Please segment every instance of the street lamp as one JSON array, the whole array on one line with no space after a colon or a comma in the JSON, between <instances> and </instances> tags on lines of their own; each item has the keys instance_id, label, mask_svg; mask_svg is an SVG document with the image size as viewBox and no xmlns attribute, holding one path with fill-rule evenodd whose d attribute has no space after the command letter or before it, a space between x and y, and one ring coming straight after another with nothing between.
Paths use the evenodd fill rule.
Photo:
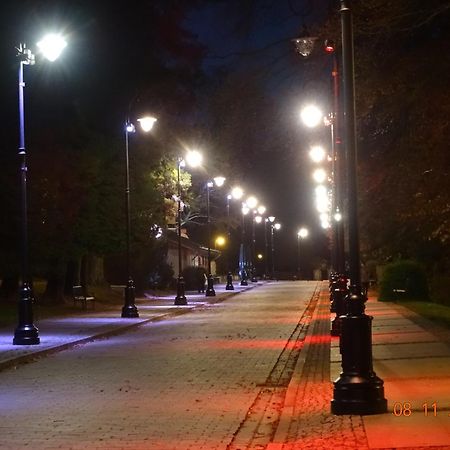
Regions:
<instances>
[{"instance_id":1,"label":"street lamp","mask_svg":"<svg viewBox=\"0 0 450 450\"><path fill-rule=\"evenodd\" d=\"M226 179L221 176L217 176L212 181L208 181L206 185L207 193L207 228L208 250L208 267L207 288L205 294L207 297L216 295L213 285L214 285L214 282L211 271L211 239L210 200L210 189L215 185L218 187L222 187Z\"/></svg>"},{"instance_id":2,"label":"street lamp","mask_svg":"<svg viewBox=\"0 0 450 450\"><path fill-rule=\"evenodd\" d=\"M242 217L242 231L241 238L240 261L240 271L241 279L240 286L248 286L247 275L247 256L246 245L247 247L246 239L245 220L245 216L249 213L250 209L244 202L241 209Z\"/></svg>"},{"instance_id":3,"label":"street lamp","mask_svg":"<svg viewBox=\"0 0 450 450\"><path fill-rule=\"evenodd\" d=\"M18 325L14 332L13 345L36 345L40 343L39 333L33 322L33 296L31 279L29 265L27 195L27 167L25 143L24 106L24 65L31 65L35 64L35 56L27 46L22 42L17 49L17 55L19 59L18 83L19 117L19 144L18 153L21 160L20 169L21 189L21 285L19 290L18 313ZM48 34L36 45L45 58L52 62L57 59L67 44L63 37L57 34Z\"/></svg>"},{"instance_id":4,"label":"street lamp","mask_svg":"<svg viewBox=\"0 0 450 450\"><path fill-rule=\"evenodd\" d=\"M334 383L333 398L331 402L331 410L333 414L343 415L344 414L359 415L383 413L387 411L387 401L384 397L384 385L383 380L377 377L373 369L372 356L372 337L371 328L373 317L365 314L365 297L362 293L360 270L359 232L357 204L357 166L356 125L353 36L351 11L346 0L341 0L341 17L344 91L344 120L346 148L349 243L349 261L350 283L349 293L346 298L346 314L340 317L341 327L340 347L342 356L342 371L339 377Z\"/></svg>"},{"instance_id":5,"label":"street lamp","mask_svg":"<svg viewBox=\"0 0 450 450\"><path fill-rule=\"evenodd\" d=\"M238 186L232 188L231 193L227 195L227 227L228 245L227 254L226 252L227 258L227 275L226 279L227 281L225 289L228 290L234 290L230 254L231 250L231 245L230 247L231 239L230 214L230 201L233 199L238 200L242 198L243 194L243 190Z\"/></svg>"},{"instance_id":6,"label":"street lamp","mask_svg":"<svg viewBox=\"0 0 450 450\"><path fill-rule=\"evenodd\" d=\"M175 298L174 304L178 306L183 305L187 305L187 300L185 294L185 283L184 278L182 275L182 257L181 234L182 209L183 209L181 186L181 168L187 164L194 168L202 164L202 154L195 150L189 150L186 155L185 158L179 157L177 163L177 187L178 191L177 200L177 230L178 264L177 290L177 294Z\"/></svg>"},{"instance_id":7,"label":"street lamp","mask_svg":"<svg viewBox=\"0 0 450 450\"><path fill-rule=\"evenodd\" d=\"M309 230L304 227L302 227L298 230L297 235L297 260L298 264L297 269L299 280L300 278L300 270L301 266L300 261L300 241L304 239L309 235Z\"/></svg>"},{"instance_id":8,"label":"street lamp","mask_svg":"<svg viewBox=\"0 0 450 450\"><path fill-rule=\"evenodd\" d=\"M129 171L129 134L136 131L134 124L127 119L125 123L125 158L126 168L125 191L126 221L126 259L127 281L124 291L124 304L121 315L122 318L134 318L139 317L138 309L135 304L135 285L131 273L130 242L131 227L130 206L130 194ZM137 120L141 124L141 128L146 132L150 131L157 119L153 117L144 117Z\"/></svg>"}]
</instances>

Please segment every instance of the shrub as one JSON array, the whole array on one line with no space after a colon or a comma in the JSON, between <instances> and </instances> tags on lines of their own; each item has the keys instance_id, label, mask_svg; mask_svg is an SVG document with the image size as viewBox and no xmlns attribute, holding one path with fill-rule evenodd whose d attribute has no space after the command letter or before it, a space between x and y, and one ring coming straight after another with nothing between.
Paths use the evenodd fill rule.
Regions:
<instances>
[{"instance_id":1,"label":"shrub","mask_svg":"<svg viewBox=\"0 0 450 450\"><path fill-rule=\"evenodd\" d=\"M430 283L430 293L432 301L443 305L450 306L450 276L446 275L435 275L432 279Z\"/></svg>"},{"instance_id":2,"label":"shrub","mask_svg":"<svg viewBox=\"0 0 450 450\"><path fill-rule=\"evenodd\" d=\"M428 300L428 288L426 274L424 268L418 262L407 260L400 260L387 265L384 269L380 284L379 300L384 301L401 300L403 299Z\"/></svg>"}]
</instances>

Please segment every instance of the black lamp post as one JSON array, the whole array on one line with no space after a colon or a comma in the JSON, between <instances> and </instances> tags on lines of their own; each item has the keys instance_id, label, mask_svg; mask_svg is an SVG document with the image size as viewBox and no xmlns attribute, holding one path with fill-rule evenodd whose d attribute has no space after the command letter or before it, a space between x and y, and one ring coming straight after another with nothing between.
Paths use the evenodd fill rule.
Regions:
<instances>
[{"instance_id":1,"label":"black lamp post","mask_svg":"<svg viewBox=\"0 0 450 450\"><path fill-rule=\"evenodd\" d=\"M269 256L268 244L267 231L267 224L269 221L270 220L266 217L264 220L264 235L265 255L264 254L265 261L265 277L266 279L269 275L269 265L268 267L269 261L268 262Z\"/></svg>"},{"instance_id":2,"label":"black lamp post","mask_svg":"<svg viewBox=\"0 0 450 450\"><path fill-rule=\"evenodd\" d=\"M231 232L230 227L230 200L232 199L232 195L230 193L227 197L227 237L228 243L227 254L227 274L226 279L227 281L225 290L234 290L233 282L232 278L230 255Z\"/></svg>"},{"instance_id":3,"label":"black lamp post","mask_svg":"<svg viewBox=\"0 0 450 450\"><path fill-rule=\"evenodd\" d=\"M207 287L205 295L207 297L216 295L214 288L214 282L211 271L211 235L210 212L210 189L213 185L213 182L208 181L206 185L207 191L207 229L208 251L208 270L207 283Z\"/></svg>"},{"instance_id":4,"label":"black lamp post","mask_svg":"<svg viewBox=\"0 0 450 450\"><path fill-rule=\"evenodd\" d=\"M246 213L248 215L249 209L245 203L243 203L241 208L242 218L241 242L241 264L240 271L241 279L240 286L248 286L247 275L247 263L246 240L245 219Z\"/></svg>"},{"instance_id":5,"label":"black lamp post","mask_svg":"<svg viewBox=\"0 0 450 450\"><path fill-rule=\"evenodd\" d=\"M275 268L274 259L274 226L275 216L269 216L268 218L270 229L270 236L271 256L271 276L270 274L271 279L274 279Z\"/></svg>"},{"instance_id":6,"label":"black lamp post","mask_svg":"<svg viewBox=\"0 0 450 450\"><path fill-rule=\"evenodd\" d=\"M297 270L299 281L301 278L301 261L300 263L301 257L300 244L301 240L303 240L307 237L309 233L307 229L303 227L298 230L297 235Z\"/></svg>"},{"instance_id":7,"label":"black lamp post","mask_svg":"<svg viewBox=\"0 0 450 450\"><path fill-rule=\"evenodd\" d=\"M359 234L357 204L357 175L356 166L357 160L355 102L353 38L352 17L347 1L341 0L341 15L344 93L344 123L347 158L348 201L349 253L350 283L349 293L345 300L347 313L340 317L341 325L340 347L342 356L342 371L339 378L334 383L333 398L331 402L331 411L335 414L356 414L361 415L383 413L387 411L387 401L384 397L384 382L373 372L372 355L372 342L371 329L372 317L365 314L365 299L362 293L360 275Z\"/></svg>"},{"instance_id":8,"label":"black lamp post","mask_svg":"<svg viewBox=\"0 0 450 450\"><path fill-rule=\"evenodd\" d=\"M207 297L216 295L214 288L214 280L211 271L211 228L210 205L210 192L211 188L215 185L219 187L223 185L225 181L224 177L219 176L214 178L214 181L208 181L206 185L207 195L207 228L208 250L208 268L207 287L205 295Z\"/></svg>"},{"instance_id":9,"label":"black lamp post","mask_svg":"<svg viewBox=\"0 0 450 450\"><path fill-rule=\"evenodd\" d=\"M187 305L187 300L185 294L185 284L184 279L182 275L182 257L181 234L181 214L182 210L181 191L181 187L180 172L181 166L184 162L183 158L178 158L177 165L177 187L178 191L177 202L177 234L178 266L177 289L177 293L174 304L177 305Z\"/></svg>"},{"instance_id":10,"label":"black lamp post","mask_svg":"<svg viewBox=\"0 0 450 450\"><path fill-rule=\"evenodd\" d=\"M131 259L130 252L131 230L130 199L129 165L129 134L136 131L134 124L127 119L125 123L125 163L126 167L125 186L126 225L126 260L127 280L124 292L124 303L121 315L122 318L134 318L139 317L138 309L135 304L135 285L131 273ZM142 130L146 132L150 131L157 119L153 117L144 117L137 120L140 122Z\"/></svg>"},{"instance_id":11,"label":"black lamp post","mask_svg":"<svg viewBox=\"0 0 450 450\"><path fill-rule=\"evenodd\" d=\"M35 61L35 55L22 42L17 49L17 55L19 59L18 82L18 88L19 132L19 144L18 153L21 161L20 166L21 192L21 266L21 285L19 290L18 313L18 325L14 331L13 345L36 345L40 343L39 333L33 322L33 296L31 279L29 266L28 231L27 184L27 173L28 169L26 159L24 113L24 65L34 65ZM65 41L61 36L55 35L47 35L37 45L44 55L49 61L53 61L57 59L66 45Z\"/></svg>"},{"instance_id":12,"label":"black lamp post","mask_svg":"<svg viewBox=\"0 0 450 450\"><path fill-rule=\"evenodd\" d=\"M252 283L257 282L256 271L255 263L256 245L256 233L255 229L256 217L256 212L254 209L252 212L252 223L251 250L251 279Z\"/></svg>"}]
</instances>

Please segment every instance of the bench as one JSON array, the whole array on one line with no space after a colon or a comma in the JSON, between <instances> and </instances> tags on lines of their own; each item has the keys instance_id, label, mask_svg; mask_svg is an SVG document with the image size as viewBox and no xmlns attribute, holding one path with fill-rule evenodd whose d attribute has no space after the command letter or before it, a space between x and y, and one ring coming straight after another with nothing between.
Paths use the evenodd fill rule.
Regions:
<instances>
[{"instance_id":1,"label":"bench","mask_svg":"<svg viewBox=\"0 0 450 450\"><path fill-rule=\"evenodd\" d=\"M75 306L77 302L80 302L83 310L87 310L87 304L88 302L92 302L93 309L95 309L95 297L86 295L83 286L76 285L78 286L73 286L73 298L74 304Z\"/></svg>"}]
</instances>

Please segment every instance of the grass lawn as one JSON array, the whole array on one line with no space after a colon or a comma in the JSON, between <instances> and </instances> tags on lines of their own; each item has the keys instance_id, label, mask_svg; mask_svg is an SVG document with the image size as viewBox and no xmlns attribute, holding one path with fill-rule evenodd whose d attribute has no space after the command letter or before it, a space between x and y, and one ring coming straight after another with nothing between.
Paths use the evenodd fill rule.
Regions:
<instances>
[{"instance_id":1,"label":"grass lawn","mask_svg":"<svg viewBox=\"0 0 450 450\"><path fill-rule=\"evenodd\" d=\"M399 304L408 308L425 318L435 321L445 326L450 329L450 307L436 303L419 301L400 301Z\"/></svg>"}]
</instances>

